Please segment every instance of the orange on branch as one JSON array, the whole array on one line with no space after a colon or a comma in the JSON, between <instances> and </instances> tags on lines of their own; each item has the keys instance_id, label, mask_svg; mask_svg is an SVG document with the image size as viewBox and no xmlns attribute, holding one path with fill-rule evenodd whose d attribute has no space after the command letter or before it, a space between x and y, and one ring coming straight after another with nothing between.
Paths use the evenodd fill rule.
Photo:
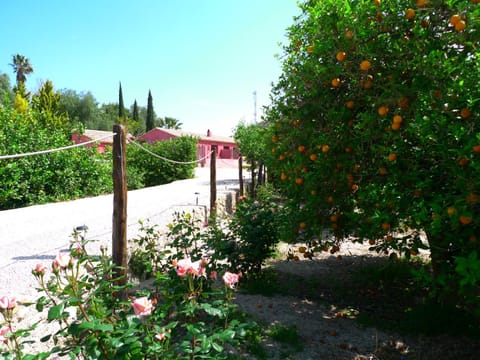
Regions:
<instances>
[{"instance_id":1,"label":"orange on branch","mask_svg":"<svg viewBox=\"0 0 480 360\"><path fill-rule=\"evenodd\" d=\"M465 30L466 26L466 22L463 20L458 21L455 25L455 30L459 32Z\"/></svg>"},{"instance_id":2,"label":"orange on branch","mask_svg":"<svg viewBox=\"0 0 480 360\"><path fill-rule=\"evenodd\" d=\"M480 153L480 145L476 145L472 147L472 151L476 153Z\"/></svg>"},{"instance_id":3,"label":"orange on branch","mask_svg":"<svg viewBox=\"0 0 480 360\"><path fill-rule=\"evenodd\" d=\"M465 119L469 118L471 115L471 111L467 108L462 108L460 112L461 117Z\"/></svg>"},{"instance_id":4,"label":"orange on branch","mask_svg":"<svg viewBox=\"0 0 480 360\"><path fill-rule=\"evenodd\" d=\"M331 85L334 87L339 87L341 84L341 80L338 78L334 78L333 80L332 78Z\"/></svg>"},{"instance_id":5,"label":"orange on branch","mask_svg":"<svg viewBox=\"0 0 480 360\"><path fill-rule=\"evenodd\" d=\"M381 167L379 170L379 174L383 176L387 175L388 172L386 168L385 167Z\"/></svg>"},{"instance_id":6,"label":"orange on branch","mask_svg":"<svg viewBox=\"0 0 480 360\"><path fill-rule=\"evenodd\" d=\"M383 230L388 231L389 231L391 226L390 223L382 223L381 226Z\"/></svg>"},{"instance_id":7,"label":"orange on branch","mask_svg":"<svg viewBox=\"0 0 480 360\"><path fill-rule=\"evenodd\" d=\"M455 213L456 215L457 209L453 206L451 206L447 208L447 213L449 217L450 215L450 217L454 215Z\"/></svg>"},{"instance_id":8,"label":"orange on branch","mask_svg":"<svg viewBox=\"0 0 480 360\"><path fill-rule=\"evenodd\" d=\"M391 126L391 129L395 131L399 130L401 128L401 124L397 123L393 123Z\"/></svg>"},{"instance_id":9,"label":"orange on branch","mask_svg":"<svg viewBox=\"0 0 480 360\"><path fill-rule=\"evenodd\" d=\"M384 116L385 115L389 112L389 108L386 106L380 106L378 109L378 113L380 116Z\"/></svg>"},{"instance_id":10,"label":"orange on branch","mask_svg":"<svg viewBox=\"0 0 480 360\"><path fill-rule=\"evenodd\" d=\"M389 160L391 161L395 161L397 159L397 155L394 153L390 153L388 157Z\"/></svg>"},{"instance_id":11,"label":"orange on branch","mask_svg":"<svg viewBox=\"0 0 480 360\"><path fill-rule=\"evenodd\" d=\"M346 107L349 109L353 109L355 105L354 101L352 100L350 100L346 102Z\"/></svg>"},{"instance_id":12,"label":"orange on branch","mask_svg":"<svg viewBox=\"0 0 480 360\"><path fill-rule=\"evenodd\" d=\"M470 224L473 220L472 218L468 216L463 215L459 217L459 220L461 224L466 225Z\"/></svg>"},{"instance_id":13,"label":"orange on branch","mask_svg":"<svg viewBox=\"0 0 480 360\"><path fill-rule=\"evenodd\" d=\"M406 10L405 14L406 18L410 20L414 18L415 16L415 10L411 8L410 8Z\"/></svg>"},{"instance_id":14,"label":"orange on branch","mask_svg":"<svg viewBox=\"0 0 480 360\"><path fill-rule=\"evenodd\" d=\"M360 69L364 71L365 71L369 70L371 66L371 62L368 60L363 60L360 65Z\"/></svg>"},{"instance_id":15,"label":"orange on branch","mask_svg":"<svg viewBox=\"0 0 480 360\"><path fill-rule=\"evenodd\" d=\"M449 22L451 25L455 25L461 20L462 20L461 16L459 14L455 14L451 16Z\"/></svg>"},{"instance_id":16,"label":"orange on branch","mask_svg":"<svg viewBox=\"0 0 480 360\"><path fill-rule=\"evenodd\" d=\"M295 179L295 183L300 186L301 185L302 185L304 181L303 178L298 177L298 178Z\"/></svg>"},{"instance_id":17,"label":"orange on branch","mask_svg":"<svg viewBox=\"0 0 480 360\"><path fill-rule=\"evenodd\" d=\"M315 161L318 157L316 153L315 155L314 153L309 156L309 157L311 161Z\"/></svg>"},{"instance_id":18,"label":"orange on branch","mask_svg":"<svg viewBox=\"0 0 480 360\"><path fill-rule=\"evenodd\" d=\"M342 51L341 51L336 54L336 58L339 62L343 62L344 61L346 57L346 53Z\"/></svg>"},{"instance_id":19,"label":"orange on branch","mask_svg":"<svg viewBox=\"0 0 480 360\"><path fill-rule=\"evenodd\" d=\"M322 151L323 153L327 153L330 149L329 145L323 145L322 147Z\"/></svg>"},{"instance_id":20,"label":"orange on branch","mask_svg":"<svg viewBox=\"0 0 480 360\"><path fill-rule=\"evenodd\" d=\"M299 145L297 149L299 152L304 152L305 150L305 146L301 145Z\"/></svg>"},{"instance_id":21,"label":"orange on branch","mask_svg":"<svg viewBox=\"0 0 480 360\"><path fill-rule=\"evenodd\" d=\"M402 116L397 114L398 115L394 115L393 118L393 123L396 124L400 124L404 121L403 120Z\"/></svg>"},{"instance_id":22,"label":"orange on branch","mask_svg":"<svg viewBox=\"0 0 480 360\"><path fill-rule=\"evenodd\" d=\"M307 48L307 52L310 54L314 51L314 47L313 45L309 45Z\"/></svg>"}]
</instances>

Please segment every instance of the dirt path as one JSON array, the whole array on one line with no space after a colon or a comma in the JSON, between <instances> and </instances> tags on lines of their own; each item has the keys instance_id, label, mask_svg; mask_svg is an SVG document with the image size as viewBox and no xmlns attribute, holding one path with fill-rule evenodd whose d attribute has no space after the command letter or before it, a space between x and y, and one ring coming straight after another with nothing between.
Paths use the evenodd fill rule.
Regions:
<instances>
[{"instance_id":1,"label":"dirt path","mask_svg":"<svg viewBox=\"0 0 480 360\"><path fill-rule=\"evenodd\" d=\"M332 294L332 289L339 288L352 279L347 279L352 269L388 261L387 256L379 256L368 251L368 246L354 243L346 243L338 254L321 253L313 260L303 260L296 262L288 262L281 260L271 261L270 266L279 274L280 284L297 289L297 294L271 296L239 294L236 301L244 311L252 315L254 319L268 327L274 324L297 328L303 348L300 352L286 348L281 344L266 341L265 345L274 359L295 359L374 360L397 360L480 359L480 342L474 342L470 339L445 336L427 337L404 336L391 332L382 331L372 327L361 326L355 319L359 314L358 304L351 303L337 294ZM375 307L383 307L381 303L371 303L371 311L375 311ZM358 295L367 298L369 293ZM286 247L281 252L286 253Z\"/></svg>"}]
</instances>

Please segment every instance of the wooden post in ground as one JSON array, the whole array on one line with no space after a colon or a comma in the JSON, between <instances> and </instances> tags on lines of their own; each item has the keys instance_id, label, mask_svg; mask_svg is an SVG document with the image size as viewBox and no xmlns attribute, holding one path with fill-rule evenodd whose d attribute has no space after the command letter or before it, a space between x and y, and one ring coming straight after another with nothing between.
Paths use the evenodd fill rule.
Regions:
<instances>
[{"instance_id":1,"label":"wooden post in ground","mask_svg":"<svg viewBox=\"0 0 480 360\"><path fill-rule=\"evenodd\" d=\"M216 214L217 188L216 190L216 161L217 149L217 145L212 145L211 150L210 173L210 217L214 217Z\"/></svg>"},{"instance_id":2,"label":"wooden post in ground","mask_svg":"<svg viewBox=\"0 0 480 360\"><path fill-rule=\"evenodd\" d=\"M112 256L115 267L115 277L119 279L116 285L125 285L127 281L127 193L126 170L126 135L125 126L116 123L113 127L114 136L113 145L113 215L112 238ZM118 294L123 297L126 294Z\"/></svg>"},{"instance_id":3,"label":"wooden post in ground","mask_svg":"<svg viewBox=\"0 0 480 360\"><path fill-rule=\"evenodd\" d=\"M244 190L243 171L243 160L242 156L239 156L238 162L239 178L239 195L242 196L244 195Z\"/></svg>"}]
</instances>

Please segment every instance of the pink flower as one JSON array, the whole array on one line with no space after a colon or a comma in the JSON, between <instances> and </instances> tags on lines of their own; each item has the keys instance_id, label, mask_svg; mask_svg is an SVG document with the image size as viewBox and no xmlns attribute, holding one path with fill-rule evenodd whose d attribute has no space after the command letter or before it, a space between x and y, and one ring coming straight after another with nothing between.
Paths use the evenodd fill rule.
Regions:
<instances>
[{"instance_id":1,"label":"pink flower","mask_svg":"<svg viewBox=\"0 0 480 360\"><path fill-rule=\"evenodd\" d=\"M40 276L45 274L47 270L47 267L45 265L38 263L40 264L36 264L35 267L32 272L36 276Z\"/></svg>"},{"instance_id":2,"label":"pink flower","mask_svg":"<svg viewBox=\"0 0 480 360\"><path fill-rule=\"evenodd\" d=\"M209 277L210 279L215 280L217 277L217 273L214 269L212 272L211 270Z\"/></svg>"},{"instance_id":3,"label":"pink flower","mask_svg":"<svg viewBox=\"0 0 480 360\"><path fill-rule=\"evenodd\" d=\"M138 298L132 302L132 306L136 315L139 316L145 316L150 315L154 307L151 300L150 300L146 297L140 297L142 298Z\"/></svg>"},{"instance_id":4,"label":"pink flower","mask_svg":"<svg viewBox=\"0 0 480 360\"><path fill-rule=\"evenodd\" d=\"M6 335L10 334L12 331L11 327L5 326L0 329L0 342L7 343L8 341L8 337Z\"/></svg>"},{"instance_id":5,"label":"pink flower","mask_svg":"<svg viewBox=\"0 0 480 360\"><path fill-rule=\"evenodd\" d=\"M205 259L202 259L192 263L191 269L189 272L194 275L197 276L202 276L206 277L206 269L207 263Z\"/></svg>"},{"instance_id":6,"label":"pink flower","mask_svg":"<svg viewBox=\"0 0 480 360\"><path fill-rule=\"evenodd\" d=\"M12 297L13 298L11 298L7 296L4 296L0 297L0 309L4 310L11 309L15 308L16 304L16 299Z\"/></svg>"},{"instance_id":7,"label":"pink flower","mask_svg":"<svg viewBox=\"0 0 480 360\"><path fill-rule=\"evenodd\" d=\"M56 269L60 268L61 269L66 269L70 264L72 259L71 258L70 254L64 253L59 253L55 258L53 262L53 268Z\"/></svg>"},{"instance_id":8,"label":"pink flower","mask_svg":"<svg viewBox=\"0 0 480 360\"><path fill-rule=\"evenodd\" d=\"M192 267L192 263L190 258L184 258L186 259L178 260L176 264L176 269L177 275L183 277L187 275L191 269Z\"/></svg>"},{"instance_id":9,"label":"pink flower","mask_svg":"<svg viewBox=\"0 0 480 360\"><path fill-rule=\"evenodd\" d=\"M230 289L234 289L235 286L238 282L240 277L238 274L236 274L226 271L222 278L226 286L232 288Z\"/></svg>"}]
</instances>

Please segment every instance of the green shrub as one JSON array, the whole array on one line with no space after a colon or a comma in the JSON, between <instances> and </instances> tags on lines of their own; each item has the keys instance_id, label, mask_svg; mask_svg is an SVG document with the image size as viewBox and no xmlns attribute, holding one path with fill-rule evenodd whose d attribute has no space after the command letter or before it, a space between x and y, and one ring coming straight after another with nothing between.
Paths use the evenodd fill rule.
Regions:
<instances>
[{"instance_id":1,"label":"green shrub","mask_svg":"<svg viewBox=\"0 0 480 360\"><path fill-rule=\"evenodd\" d=\"M165 141L159 141L151 145L142 143L142 147L164 159L153 156L137 146L131 144L127 148L127 176L129 177L141 179L143 184L147 187L169 183L176 180L191 178L194 176L194 170L197 163L188 163L196 160L197 139L189 136L183 136L178 138L172 139ZM176 162L185 162L189 164L180 164ZM168 161L163 159L173 160L174 162Z\"/></svg>"},{"instance_id":2,"label":"green shrub","mask_svg":"<svg viewBox=\"0 0 480 360\"><path fill-rule=\"evenodd\" d=\"M0 210L9 209L36 204L96 195L108 192L112 190L111 163L109 154L98 155L93 149L81 147L63 151L20 158L0 160ZM67 146L73 144L63 129L55 129L47 128L37 119L40 115L35 111L28 110L24 113L16 111L6 106L0 106L0 155L25 153L51 149Z\"/></svg>"}]
</instances>

